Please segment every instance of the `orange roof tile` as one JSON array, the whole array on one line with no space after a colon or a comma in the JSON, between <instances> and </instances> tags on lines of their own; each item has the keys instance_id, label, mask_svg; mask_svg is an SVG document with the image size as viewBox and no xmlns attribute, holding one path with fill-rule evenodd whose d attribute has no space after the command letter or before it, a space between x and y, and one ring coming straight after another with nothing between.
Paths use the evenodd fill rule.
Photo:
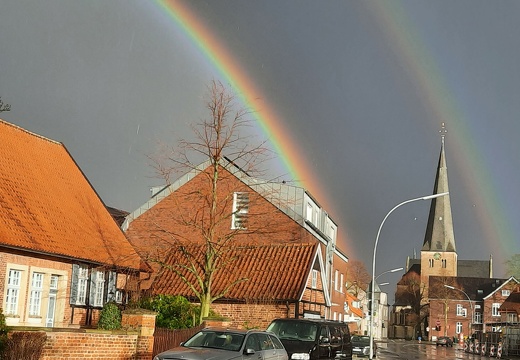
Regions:
<instances>
[{"instance_id":1,"label":"orange roof tile","mask_svg":"<svg viewBox=\"0 0 520 360\"><path fill-rule=\"evenodd\" d=\"M314 261L319 244L282 244L254 245L230 248L225 255L226 259L235 258L231 266L226 266L223 270L216 273L213 280L212 291L213 296L224 290L226 286L239 279L248 279L233 286L224 297L225 299L242 300L298 300L307 282L307 278ZM193 291L171 270L165 267L152 286L152 294L172 294L193 297ZM179 270L194 284L194 277L181 267L188 264L183 252L177 248L173 248L167 260L167 265ZM185 250L202 258L204 252L203 245L184 245Z\"/></svg>"},{"instance_id":2,"label":"orange roof tile","mask_svg":"<svg viewBox=\"0 0 520 360\"><path fill-rule=\"evenodd\" d=\"M16 126L0 120L0 245L37 252L56 255L95 263L115 265L134 269L145 268L137 254L111 216L100 199L63 144L32 133Z\"/></svg>"},{"instance_id":3,"label":"orange roof tile","mask_svg":"<svg viewBox=\"0 0 520 360\"><path fill-rule=\"evenodd\" d=\"M346 294L346 298L350 311L356 316L360 318L363 318L363 312L360 308L352 306L354 302L359 302L359 299L352 294L351 294L347 292Z\"/></svg>"}]
</instances>

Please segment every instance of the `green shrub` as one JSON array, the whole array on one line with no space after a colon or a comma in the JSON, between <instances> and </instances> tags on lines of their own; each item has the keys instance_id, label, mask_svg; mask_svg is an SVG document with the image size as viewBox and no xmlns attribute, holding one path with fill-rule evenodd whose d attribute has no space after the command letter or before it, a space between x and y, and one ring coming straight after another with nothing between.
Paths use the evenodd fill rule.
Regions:
<instances>
[{"instance_id":1,"label":"green shrub","mask_svg":"<svg viewBox=\"0 0 520 360\"><path fill-rule=\"evenodd\" d=\"M98 323L98 328L105 330L116 330L121 329L122 325L121 324L121 310L115 302L107 302L104 306L100 314L100 317Z\"/></svg>"},{"instance_id":2,"label":"green shrub","mask_svg":"<svg viewBox=\"0 0 520 360\"><path fill-rule=\"evenodd\" d=\"M11 333L8 338L6 345L1 357L2 360L35 360L40 358L43 351L43 349L47 336L44 332L27 331L21 332L16 331Z\"/></svg>"},{"instance_id":3,"label":"green shrub","mask_svg":"<svg viewBox=\"0 0 520 360\"><path fill-rule=\"evenodd\" d=\"M146 309L155 311L157 313L156 320L156 326L164 328L175 329L190 328L196 325L196 319L198 319L197 312L198 307L192 304L185 298L181 296L165 295L157 295L152 297L143 299L139 302L139 307Z\"/></svg>"},{"instance_id":4,"label":"green shrub","mask_svg":"<svg viewBox=\"0 0 520 360\"><path fill-rule=\"evenodd\" d=\"M7 335L9 330L6 324L5 315L4 316L3 311L0 307L0 353L2 353L5 348L7 341Z\"/></svg>"}]
</instances>

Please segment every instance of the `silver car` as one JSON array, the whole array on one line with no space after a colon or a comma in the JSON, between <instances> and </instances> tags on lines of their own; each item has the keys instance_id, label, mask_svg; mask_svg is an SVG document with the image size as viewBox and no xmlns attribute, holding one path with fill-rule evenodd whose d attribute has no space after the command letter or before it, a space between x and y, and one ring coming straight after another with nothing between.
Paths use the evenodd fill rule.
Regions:
<instances>
[{"instance_id":1,"label":"silver car","mask_svg":"<svg viewBox=\"0 0 520 360\"><path fill-rule=\"evenodd\" d=\"M203 360L207 359L216 360L288 360L288 356L286 351L277 336L269 332L258 330L224 329L223 328L205 328L196 334L176 348L161 353L154 357L154 360L183 359L184 360Z\"/></svg>"}]
</instances>

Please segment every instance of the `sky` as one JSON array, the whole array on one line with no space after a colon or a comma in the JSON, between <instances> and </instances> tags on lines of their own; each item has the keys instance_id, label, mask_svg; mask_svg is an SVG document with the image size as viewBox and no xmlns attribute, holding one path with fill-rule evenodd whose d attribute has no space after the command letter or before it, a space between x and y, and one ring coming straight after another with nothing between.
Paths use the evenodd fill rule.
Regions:
<instances>
[{"instance_id":1,"label":"sky","mask_svg":"<svg viewBox=\"0 0 520 360\"><path fill-rule=\"evenodd\" d=\"M520 121L516 120L520 113L520 1L441 0L437 1L409 0L352 1L264 0L175 1L103 0L75 1L64 0L4 1L0 5L0 98L11 105L11 112L0 113L0 118L64 144L106 205L132 212L149 199L151 187L162 183L154 174L147 156L155 152L158 141L174 143L179 139L191 137L190 125L207 116L204 103L211 80L220 81L234 93L242 106L250 111L259 141L266 139L277 155L271 166L273 175L308 189L339 226L338 245L349 258L362 261L370 273L376 233L383 219L393 207L406 200L432 194L441 141L441 123L446 123L446 156L456 245L459 259L488 260L492 255L495 277L505 277L505 261L520 250L520 189ZM376 274L405 265L407 257L421 254L430 202L417 201L398 208L384 223L377 246ZM383 275L379 281L391 283L384 289L391 293L403 272Z\"/></svg>"}]
</instances>

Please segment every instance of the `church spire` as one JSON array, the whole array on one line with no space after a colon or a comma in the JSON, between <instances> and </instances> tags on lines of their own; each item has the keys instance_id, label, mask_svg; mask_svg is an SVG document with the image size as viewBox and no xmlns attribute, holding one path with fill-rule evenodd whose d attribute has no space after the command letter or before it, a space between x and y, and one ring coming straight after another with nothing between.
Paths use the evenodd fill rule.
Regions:
<instances>
[{"instance_id":1,"label":"church spire","mask_svg":"<svg viewBox=\"0 0 520 360\"><path fill-rule=\"evenodd\" d=\"M448 195L432 199L422 251L452 252L456 252L450 200L450 196ZM441 136L441 148L434 187L433 194L449 192L446 160L445 153L445 139L447 132L444 122L442 123L440 132Z\"/></svg>"}]
</instances>

